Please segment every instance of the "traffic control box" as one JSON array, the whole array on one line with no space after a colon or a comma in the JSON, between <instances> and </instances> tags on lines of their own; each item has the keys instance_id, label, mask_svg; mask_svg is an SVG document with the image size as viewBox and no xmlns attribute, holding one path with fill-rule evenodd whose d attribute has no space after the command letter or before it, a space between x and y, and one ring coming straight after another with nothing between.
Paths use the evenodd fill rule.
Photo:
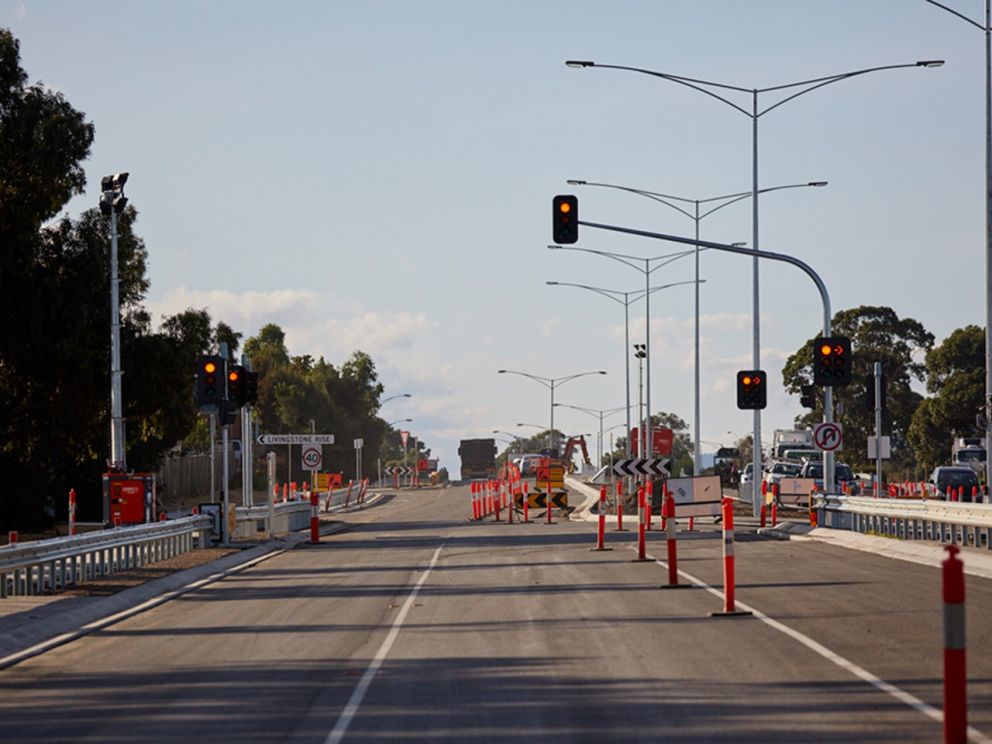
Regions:
<instances>
[{"instance_id":1,"label":"traffic control box","mask_svg":"<svg viewBox=\"0 0 992 744\"><path fill-rule=\"evenodd\" d=\"M156 513L156 496L154 475L150 473L129 473L109 472L103 474L103 520L105 524L139 524L153 521L153 517Z\"/></svg>"}]
</instances>

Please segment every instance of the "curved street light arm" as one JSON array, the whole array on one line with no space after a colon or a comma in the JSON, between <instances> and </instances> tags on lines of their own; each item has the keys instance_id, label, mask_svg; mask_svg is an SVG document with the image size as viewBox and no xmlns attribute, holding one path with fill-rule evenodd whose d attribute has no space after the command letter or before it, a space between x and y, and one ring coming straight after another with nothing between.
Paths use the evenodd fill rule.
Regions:
<instances>
[{"instance_id":1,"label":"curved street light arm","mask_svg":"<svg viewBox=\"0 0 992 744\"><path fill-rule=\"evenodd\" d=\"M984 32L988 32L988 29L970 18L934 0L925 0L925 2L940 8L952 14L976 27Z\"/></svg>"},{"instance_id":2,"label":"curved street light arm","mask_svg":"<svg viewBox=\"0 0 992 744\"><path fill-rule=\"evenodd\" d=\"M669 264L687 256L694 254L695 250L688 250L678 254L676 254L672 257L655 266L650 268L645 272L649 275L655 271L668 265ZM659 260L657 259L646 259L648 261ZM699 244L702 245L701 241Z\"/></svg>"},{"instance_id":3,"label":"curved street light arm","mask_svg":"<svg viewBox=\"0 0 992 744\"><path fill-rule=\"evenodd\" d=\"M727 206L752 197L752 191L701 200L700 203L722 200L726 201L699 215L700 220ZM829 184L825 181L811 181L806 183L785 185L760 189L756 193L763 194L780 190L811 187L821 187Z\"/></svg>"},{"instance_id":4,"label":"curved street light arm","mask_svg":"<svg viewBox=\"0 0 992 744\"><path fill-rule=\"evenodd\" d=\"M761 111L755 111L754 118L758 118L786 103L802 95L830 84L877 71L917 67L940 66L943 62L934 61L930 63L917 62L875 67L814 79L756 90L757 93L769 92L788 89L804 85L809 86L777 102Z\"/></svg>"},{"instance_id":5,"label":"curved street light arm","mask_svg":"<svg viewBox=\"0 0 992 744\"><path fill-rule=\"evenodd\" d=\"M534 380L544 385L550 389L553 385L554 381L552 378L547 378L541 377L528 373L519 371L502 369L504 370L498 370L498 374L513 374L523 376Z\"/></svg>"},{"instance_id":6,"label":"curved street light arm","mask_svg":"<svg viewBox=\"0 0 992 744\"><path fill-rule=\"evenodd\" d=\"M674 75L640 68L625 66L590 63L586 66L610 69L616 69L636 72L659 78L691 88L720 101L750 118L754 118L752 113L730 100L708 89L710 87L751 94L752 90L737 86Z\"/></svg>"},{"instance_id":7,"label":"curved street light arm","mask_svg":"<svg viewBox=\"0 0 992 744\"><path fill-rule=\"evenodd\" d=\"M568 376L561 378L554 378L553 382L559 385L578 378L598 374L605 375L607 372L600 370L593 370Z\"/></svg>"},{"instance_id":8,"label":"curved street light arm","mask_svg":"<svg viewBox=\"0 0 992 744\"><path fill-rule=\"evenodd\" d=\"M545 281L548 286L564 286L587 289L617 302L622 305L627 304L616 295L627 295L632 293L623 292L574 283L551 281Z\"/></svg>"},{"instance_id":9,"label":"curved street light arm","mask_svg":"<svg viewBox=\"0 0 992 744\"><path fill-rule=\"evenodd\" d=\"M672 258L674 260L688 255L692 251L685 251L677 253L664 255L647 259L641 257L596 250L571 246L555 245L548 245L547 248L551 250L568 250L595 254L612 258L643 273L644 271L639 264L646 260L650 262L655 261ZM638 263L630 263L634 261Z\"/></svg>"}]
</instances>

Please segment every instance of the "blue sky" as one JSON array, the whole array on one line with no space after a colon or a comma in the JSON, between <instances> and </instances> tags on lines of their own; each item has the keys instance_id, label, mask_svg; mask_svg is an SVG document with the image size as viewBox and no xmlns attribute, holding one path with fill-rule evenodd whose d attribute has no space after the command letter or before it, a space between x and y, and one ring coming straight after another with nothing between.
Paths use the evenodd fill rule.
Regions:
<instances>
[{"instance_id":1,"label":"blue sky","mask_svg":"<svg viewBox=\"0 0 992 744\"><path fill-rule=\"evenodd\" d=\"M946 59L944 68L886 71L831 85L786 104L760 120L759 164L761 188L826 179L829 187L771 193L760 200L761 246L805 259L824 277L835 309L882 304L923 323L940 340L962 325L984 323L983 37L979 30L920 0L656 0L652 2L138 2L41 2L0 0L0 21L18 36L28 76L61 91L96 124L87 194L69 204L70 215L97 203L100 176L125 169L132 174L127 186L149 253L149 308L155 316L201 306L250 337L267 321L284 327L291 353L321 355L338 364L359 347L373 356L388 394L412 392L381 411L386 419L414 418L411 426L454 471L458 439L548 421L548 390L529 380L495 373L505 367L552 378L598 368L609 373L562 385L557 401L597 409L624 405L623 309L589 292L545 286L547 279L634 291L642 275L595 256L548 251L551 196L568 191L566 178L616 183L697 199L751 188L751 120L723 104L668 82L622 71L566 69L566 58L640 67L752 88L921 59ZM751 366L750 260L705 254L702 260L702 440L726 443L750 430L751 414L734 407L734 372ZM820 301L810 281L791 267L766 264L761 271L762 363L773 383L763 429L786 428L801 408L781 390L781 365L821 325ZM687 285L657 293L652 303L652 407L692 419L692 291ZM579 191L582 218L690 236L693 223L678 213L635 196L588 188ZM703 221L702 237L727 242L751 240L750 207L744 201ZM578 246L645 256L671 252L666 244L584 230ZM595 420L579 412L557 411L556 423L569 432L592 432ZM658 285L692 278L688 259L655 274ZM982 0L947 0L957 11L979 18ZM643 340L642 305L633 310L632 341Z\"/></svg>"}]
</instances>

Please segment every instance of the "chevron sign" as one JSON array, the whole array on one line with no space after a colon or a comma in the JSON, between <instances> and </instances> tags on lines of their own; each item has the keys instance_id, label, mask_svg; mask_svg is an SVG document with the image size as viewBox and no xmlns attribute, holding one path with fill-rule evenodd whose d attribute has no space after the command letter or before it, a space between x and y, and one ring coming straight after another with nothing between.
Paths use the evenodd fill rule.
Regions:
<instances>
[{"instance_id":1,"label":"chevron sign","mask_svg":"<svg viewBox=\"0 0 992 744\"><path fill-rule=\"evenodd\" d=\"M413 468L409 466L393 466L391 467L387 467L383 469L383 473L390 475L409 475L413 473Z\"/></svg>"},{"instance_id":2,"label":"chevron sign","mask_svg":"<svg viewBox=\"0 0 992 744\"><path fill-rule=\"evenodd\" d=\"M621 476L631 476L635 477L642 476L669 477L671 462L670 458L635 458L616 461L613 467L614 474Z\"/></svg>"}]
</instances>

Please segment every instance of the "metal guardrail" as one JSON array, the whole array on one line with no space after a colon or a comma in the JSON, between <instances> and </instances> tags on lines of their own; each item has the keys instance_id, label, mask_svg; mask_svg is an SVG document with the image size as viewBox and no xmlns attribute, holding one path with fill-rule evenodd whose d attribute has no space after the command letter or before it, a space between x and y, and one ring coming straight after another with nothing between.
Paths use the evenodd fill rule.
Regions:
<instances>
[{"instance_id":1,"label":"metal guardrail","mask_svg":"<svg viewBox=\"0 0 992 744\"><path fill-rule=\"evenodd\" d=\"M830 495L818 495L814 504L820 526L851 530L862 533L872 533L907 540L930 540L992 549L992 505L985 503L967 503L930 500L916 500Z\"/></svg>"},{"instance_id":2,"label":"metal guardrail","mask_svg":"<svg viewBox=\"0 0 992 744\"><path fill-rule=\"evenodd\" d=\"M0 599L15 595L31 595L57 591L79 583L169 558L192 549L195 541L201 547L207 545L212 519L207 516L191 516L163 522L129 526L65 537L12 544L0 548Z\"/></svg>"}]
</instances>

